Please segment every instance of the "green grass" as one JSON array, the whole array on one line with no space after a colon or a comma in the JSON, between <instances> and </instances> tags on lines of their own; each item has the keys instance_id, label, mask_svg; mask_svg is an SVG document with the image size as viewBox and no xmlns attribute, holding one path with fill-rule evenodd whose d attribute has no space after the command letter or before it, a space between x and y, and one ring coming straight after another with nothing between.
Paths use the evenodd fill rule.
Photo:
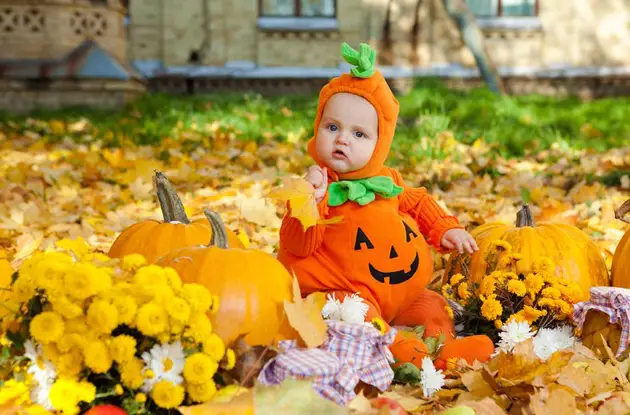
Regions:
<instances>
[{"instance_id":1,"label":"green grass","mask_svg":"<svg viewBox=\"0 0 630 415\"><path fill-rule=\"evenodd\" d=\"M421 80L409 94L398 97L401 105L400 120L393 148L406 155L409 150L419 157L444 157L448 151L433 144L437 135L445 131L451 131L458 142L471 143L480 138L493 145L497 153L509 157L535 153L554 144L567 148L602 150L621 146L630 141L630 98L605 99L583 102L575 98L556 98L533 95L509 97L499 97L482 88L466 92L446 89L439 81ZM90 133L75 138L81 140L104 138L111 146L119 145L121 136L131 137L137 144L150 145L159 143L166 137L177 137L180 130L204 131L208 125L218 126L220 131L230 132L241 138L259 141L268 139L285 140L290 135L306 140L311 135L317 97L284 96L275 98L264 98L256 94L242 95L202 95L180 97L157 94L143 97L128 107L115 112L81 109L70 109L59 111L43 111L17 117L4 113L0 115L0 130L9 131L33 130L46 135L52 140L62 138L50 134L48 123L51 119L70 123L86 117L94 127ZM423 137L428 137L421 149L417 144ZM288 108L292 113L288 115L281 108Z\"/></svg>"}]
</instances>

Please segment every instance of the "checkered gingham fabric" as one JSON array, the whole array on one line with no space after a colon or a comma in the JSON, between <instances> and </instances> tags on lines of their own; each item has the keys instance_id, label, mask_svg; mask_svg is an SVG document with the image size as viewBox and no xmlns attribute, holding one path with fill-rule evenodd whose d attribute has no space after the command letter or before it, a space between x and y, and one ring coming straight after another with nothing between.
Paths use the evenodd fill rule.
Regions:
<instances>
[{"instance_id":1,"label":"checkered gingham fabric","mask_svg":"<svg viewBox=\"0 0 630 415\"><path fill-rule=\"evenodd\" d=\"M328 327L326 341L317 348L305 349L296 348L296 340L280 342L281 353L265 365L257 378L260 383L266 385L280 384L285 378L312 379L314 388L320 395L344 406L356 396L354 389L360 380L377 388L382 391L386 390L392 382L394 374L391 365L394 361L389 348L396 334L396 329L391 329L383 335L370 324L350 324L339 321L325 320Z\"/></svg>"},{"instance_id":2,"label":"checkered gingham fabric","mask_svg":"<svg viewBox=\"0 0 630 415\"><path fill-rule=\"evenodd\" d=\"M630 334L630 290L616 287L592 287L590 290L590 300L574 304L573 320L580 330L583 326L588 310L597 310L609 315L611 324L620 324L622 328L619 347L617 354L618 357L627 347Z\"/></svg>"}]
</instances>

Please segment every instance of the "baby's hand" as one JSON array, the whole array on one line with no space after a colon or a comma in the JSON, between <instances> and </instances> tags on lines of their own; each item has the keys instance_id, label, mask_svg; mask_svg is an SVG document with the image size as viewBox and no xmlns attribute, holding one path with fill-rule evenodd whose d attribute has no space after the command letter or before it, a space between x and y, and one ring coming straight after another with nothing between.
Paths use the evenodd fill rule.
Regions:
<instances>
[{"instance_id":1,"label":"baby's hand","mask_svg":"<svg viewBox=\"0 0 630 415\"><path fill-rule=\"evenodd\" d=\"M327 172L326 168L321 168L318 166L311 166L306 174L305 179L312 184L315 190L314 194L317 202L318 203L323 199L326 193L328 183Z\"/></svg>"},{"instance_id":2,"label":"baby's hand","mask_svg":"<svg viewBox=\"0 0 630 415\"><path fill-rule=\"evenodd\" d=\"M462 229L450 229L444 233L441 241L441 245L448 249L457 249L460 254L463 253L464 249L471 254L475 251L479 250L475 240L468 232Z\"/></svg>"}]
</instances>

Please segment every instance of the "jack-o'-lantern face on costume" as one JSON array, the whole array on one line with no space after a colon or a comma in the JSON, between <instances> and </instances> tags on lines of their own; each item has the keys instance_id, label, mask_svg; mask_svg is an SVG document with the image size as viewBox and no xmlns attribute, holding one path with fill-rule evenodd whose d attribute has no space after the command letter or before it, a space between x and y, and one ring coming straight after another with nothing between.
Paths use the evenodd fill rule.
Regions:
<instances>
[{"instance_id":1,"label":"jack-o'-lantern face on costume","mask_svg":"<svg viewBox=\"0 0 630 415\"><path fill-rule=\"evenodd\" d=\"M388 283L392 285L404 283L410 279L417 273L420 263L420 255L416 241L418 234L410 225L399 217L398 224L385 225L384 223L372 222L376 226L370 227L371 223L357 227L354 245L355 255L360 255L364 260L364 267L368 270L372 278L381 283ZM361 261L354 263L361 266Z\"/></svg>"}]
</instances>

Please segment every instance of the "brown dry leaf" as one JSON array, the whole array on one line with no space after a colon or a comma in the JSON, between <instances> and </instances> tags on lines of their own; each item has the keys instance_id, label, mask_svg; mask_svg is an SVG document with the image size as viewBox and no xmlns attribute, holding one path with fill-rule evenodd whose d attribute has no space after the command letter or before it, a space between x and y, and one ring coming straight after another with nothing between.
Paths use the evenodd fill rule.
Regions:
<instances>
[{"instance_id":1,"label":"brown dry leaf","mask_svg":"<svg viewBox=\"0 0 630 415\"><path fill-rule=\"evenodd\" d=\"M490 397L495 396L496 392L490 384L485 380L483 375L481 371L469 371L462 374L461 378L463 383L471 394L478 399L482 399L486 397Z\"/></svg>"},{"instance_id":2,"label":"brown dry leaf","mask_svg":"<svg viewBox=\"0 0 630 415\"><path fill-rule=\"evenodd\" d=\"M249 346L244 339L245 335L240 335L234 342L232 346L236 356L236 360L234 368L229 372L240 385L247 387L252 387L262 369L268 361L277 355L277 352L263 346Z\"/></svg>"},{"instance_id":3,"label":"brown dry leaf","mask_svg":"<svg viewBox=\"0 0 630 415\"><path fill-rule=\"evenodd\" d=\"M490 415L504 415L508 413L498 405L492 398L487 397L479 401L472 401L460 402L458 401L457 405L464 405L469 407L473 409L477 414Z\"/></svg>"},{"instance_id":4,"label":"brown dry leaf","mask_svg":"<svg viewBox=\"0 0 630 415\"><path fill-rule=\"evenodd\" d=\"M566 386L572 389L577 395L586 396L591 391L592 387L591 380L586 371L587 368L577 363L567 365L561 372L557 380L558 384Z\"/></svg>"},{"instance_id":5,"label":"brown dry leaf","mask_svg":"<svg viewBox=\"0 0 630 415\"><path fill-rule=\"evenodd\" d=\"M12 266L16 269L19 263L38 249L41 244L43 240L44 236L43 232L37 231L25 233L20 236L17 240L16 252L13 257Z\"/></svg>"},{"instance_id":6,"label":"brown dry leaf","mask_svg":"<svg viewBox=\"0 0 630 415\"><path fill-rule=\"evenodd\" d=\"M547 415L551 414L556 415L572 415L576 413L577 409L577 405L575 397L571 390L563 386L557 385L551 385L548 390L546 390L542 393L533 395L530 402L529 408L534 415Z\"/></svg>"},{"instance_id":7,"label":"brown dry leaf","mask_svg":"<svg viewBox=\"0 0 630 415\"><path fill-rule=\"evenodd\" d=\"M613 393L608 393L604 400L602 398L603 403L597 409L596 414L607 415L612 415L625 414L630 413L630 393L626 392L615 392Z\"/></svg>"},{"instance_id":8,"label":"brown dry leaf","mask_svg":"<svg viewBox=\"0 0 630 415\"><path fill-rule=\"evenodd\" d=\"M409 412L417 411L422 407L427 404L427 401L422 399L407 395L403 395L395 391L386 391L378 396L391 399L395 401L405 410Z\"/></svg>"},{"instance_id":9,"label":"brown dry leaf","mask_svg":"<svg viewBox=\"0 0 630 415\"><path fill-rule=\"evenodd\" d=\"M284 307L289 323L297 332L307 347L317 347L323 343L326 338L327 330L327 326L322 316L321 311L326 301L324 293L319 292L311 294L304 299L302 298L298 280L294 274L293 283L293 302L284 301Z\"/></svg>"},{"instance_id":10,"label":"brown dry leaf","mask_svg":"<svg viewBox=\"0 0 630 415\"><path fill-rule=\"evenodd\" d=\"M542 361L534 353L532 338L517 344L514 348L512 353L502 353L489 362L488 366L492 373L496 370L496 376L497 384L504 386L513 386L522 383L529 383L538 376L546 372L546 368Z\"/></svg>"}]
</instances>

